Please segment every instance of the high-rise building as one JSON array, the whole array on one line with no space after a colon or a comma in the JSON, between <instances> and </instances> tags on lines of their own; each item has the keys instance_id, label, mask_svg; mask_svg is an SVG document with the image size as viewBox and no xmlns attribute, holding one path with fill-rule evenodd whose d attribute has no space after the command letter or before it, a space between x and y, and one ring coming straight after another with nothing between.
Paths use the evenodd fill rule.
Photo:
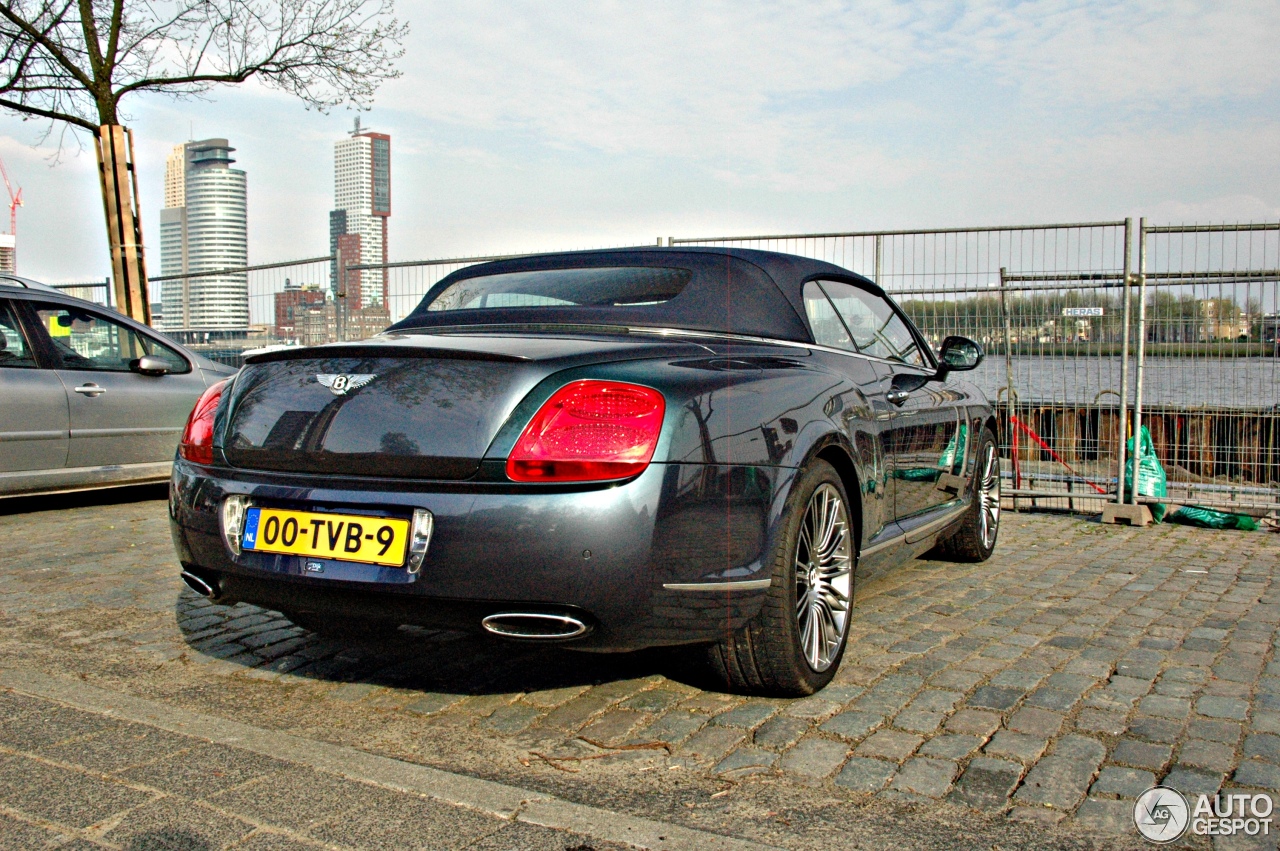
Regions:
<instances>
[{"instance_id":1,"label":"high-rise building","mask_svg":"<svg viewBox=\"0 0 1280 851\"><path fill-rule=\"evenodd\" d=\"M168 276L247 266L247 181L245 172L231 167L233 149L226 139L214 138L177 145L166 161L165 206L160 213L161 249L161 275ZM162 330L181 333L185 339L203 332L223 333L247 329L249 321L247 273L231 273L164 281L161 288Z\"/></svg>"},{"instance_id":2,"label":"high-rise building","mask_svg":"<svg viewBox=\"0 0 1280 851\"><path fill-rule=\"evenodd\" d=\"M359 117L350 136L335 143L335 208L330 215L330 251L337 257L341 248L344 265L384 263L388 260L387 222L391 212L390 157L390 135L361 130ZM347 273L347 304L352 308L387 304L386 277L381 268ZM342 292L335 259L333 275L334 292Z\"/></svg>"},{"instance_id":3,"label":"high-rise building","mask_svg":"<svg viewBox=\"0 0 1280 851\"><path fill-rule=\"evenodd\" d=\"M185 207L186 145L177 145L166 159L165 186L164 191L165 197L164 208L170 208Z\"/></svg>"}]
</instances>

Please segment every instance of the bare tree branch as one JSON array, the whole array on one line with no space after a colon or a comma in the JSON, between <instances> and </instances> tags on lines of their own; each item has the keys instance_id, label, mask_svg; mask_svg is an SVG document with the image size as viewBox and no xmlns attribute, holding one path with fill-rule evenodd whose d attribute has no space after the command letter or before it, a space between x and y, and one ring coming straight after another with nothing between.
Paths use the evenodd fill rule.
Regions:
<instances>
[{"instance_id":1,"label":"bare tree branch","mask_svg":"<svg viewBox=\"0 0 1280 851\"><path fill-rule=\"evenodd\" d=\"M97 133L97 126L90 122L73 115L43 109L4 98L0 98L0 107L7 108L25 115L30 115L73 124L94 133Z\"/></svg>"},{"instance_id":2,"label":"bare tree branch","mask_svg":"<svg viewBox=\"0 0 1280 851\"><path fill-rule=\"evenodd\" d=\"M298 96L309 108L326 109L344 103L367 106L381 82L400 76L394 67L407 26L392 18L393 0L0 0L0 109L50 121L42 142L60 126L59 155L69 127L117 141L111 145L95 146L99 164L111 179L102 186L130 186L129 164L118 153L119 132L100 134L99 126L119 124L121 99L136 92L156 92L176 98L202 95L217 86L235 84L254 78ZM118 297L136 319L147 321L149 303L140 228L131 192L125 199L104 193L104 206ZM133 222L132 242L122 240L118 222Z\"/></svg>"},{"instance_id":3,"label":"bare tree branch","mask_svg":"<svg viewBox=\"0 0 1280 851\"><path fill-rule=\"evenodd\" d=\"M105 59L108 65L113 65L116 61L124 9L124 0L114 0L107 50Z\"/></svg>"},{"instance_id":4,"label":"bare tree branch","mask_svg":"<svg viewBox=\"0 0 1280 851\"><path fill-rule=\"evenodd\" d=\"M81 127L118 122L121 99L136 92L154 92L176 97L202 94L219 85L234 85L254 78L299 97L308 107L323 110L346 103L366 107L381 83L400 75L394 68L407 27L393 17L392 0L0 0L0 107Z\"/></svg>"},{"instance_id":5,"label":"bare tree branch","mask_svg":"<svg viewBox=\"0 0 1280 851\"><path fill-rule=\"evenodd\" d=\"M53 34L59 27L66 12L71 7L71 3L67 3L59 14L52 16L40 15L52 19L48 29L42 30L30 23L14 12L12 3L0 3L0 14L18 29L13 35L15 43L19 43L23 40L29 40L33 47L38 47L51 59L64 68L66 73L87 89L92 85L91 79L74 63L63 49L59 38Z\"/></svg>"}]
</instances>

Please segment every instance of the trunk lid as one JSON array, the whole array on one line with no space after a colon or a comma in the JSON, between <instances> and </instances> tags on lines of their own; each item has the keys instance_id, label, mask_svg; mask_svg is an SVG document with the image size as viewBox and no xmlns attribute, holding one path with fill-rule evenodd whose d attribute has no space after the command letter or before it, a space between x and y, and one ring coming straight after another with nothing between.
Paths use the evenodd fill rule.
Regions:
<instances>
[{"instance_id":1,"label":"trunk lid","mask_svg":"<svg viewBox=\"0 0 1280 851\"><path fill-rule=\"evenodd\" d=\"M693 348L687 343L624 338L504 335L390 335L370 341L272 353L250 359L237 379L227 408L230 416L222 435L222 448L228 463L237 468L328 474L459 480L474 476L491 441L524 396L545 377L562 369L593 363L683 353Z\"/></svg>"}]
</instances>

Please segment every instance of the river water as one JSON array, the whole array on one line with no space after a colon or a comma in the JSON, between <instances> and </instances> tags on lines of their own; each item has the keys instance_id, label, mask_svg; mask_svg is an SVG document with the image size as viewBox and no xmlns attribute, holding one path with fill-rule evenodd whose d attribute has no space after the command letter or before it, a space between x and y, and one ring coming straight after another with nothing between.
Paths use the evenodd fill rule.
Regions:
<instances>
[{"instance_id":1,"label":"river water","mask_svg":"<svg viewBox=\"0 0 1280 851\"><path fill-rule=\"evenodd\" d=\"M1280 358L1216 358L1152 357L1144 362L1143 407L1154 406L1268 409L1280 404ZM1012 360L1013 384L1019 402L1097 403L1110 406L1118 403L1121 380L1121 357L1046 357L1014 356ZM1004 356L996 355L985 359L978 368L966 376L995 402L997 391L1006 386L1006 366ZM1131 403L1136 379L1136 359L1131 357L1129 373Z\"/></svg>"}]
</instances>

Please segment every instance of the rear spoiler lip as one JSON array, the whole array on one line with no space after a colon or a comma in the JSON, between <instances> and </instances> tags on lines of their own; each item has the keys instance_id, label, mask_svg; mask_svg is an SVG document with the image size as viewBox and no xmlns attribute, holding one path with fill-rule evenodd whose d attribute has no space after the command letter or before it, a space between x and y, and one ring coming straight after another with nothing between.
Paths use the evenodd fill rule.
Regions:
<instances>
[{"instance_id":1,"label":"rear spoiler lip","mask_svg":"<svg viewBox=\"0 0 1280 851\"><path fill-rule=\"evenodd\" d=\"M499 353L440 347L379 343L343 343L312 347L295 347L254 355L245 359L245 365L294 360L338 358L349 357L364 358L368 357L481 360L517 363L531 360L525 357Z\"/></svg>"},{"instance_id":2,"label":"rear spoiler lip","mask_svg":"<svg viewBox=\"0 0 1280 851\"><path fill-rule=\"evenodd\" d=\"M582 335L615 338L631 338L632 342L652 343L654 338L712 337L730 339L748 339L729 334L670 328L571 323L543 323L464 325L398 329L394 326L378 336L358 342L332 343L309 347L291 346L248 356L244 361L246 365L312 358L349 357L443 358L525 363L538 357L472 348L461 341L460 337L509 336L523 336L554 333L569 337Z\"/></svg>"}]
</instances>

